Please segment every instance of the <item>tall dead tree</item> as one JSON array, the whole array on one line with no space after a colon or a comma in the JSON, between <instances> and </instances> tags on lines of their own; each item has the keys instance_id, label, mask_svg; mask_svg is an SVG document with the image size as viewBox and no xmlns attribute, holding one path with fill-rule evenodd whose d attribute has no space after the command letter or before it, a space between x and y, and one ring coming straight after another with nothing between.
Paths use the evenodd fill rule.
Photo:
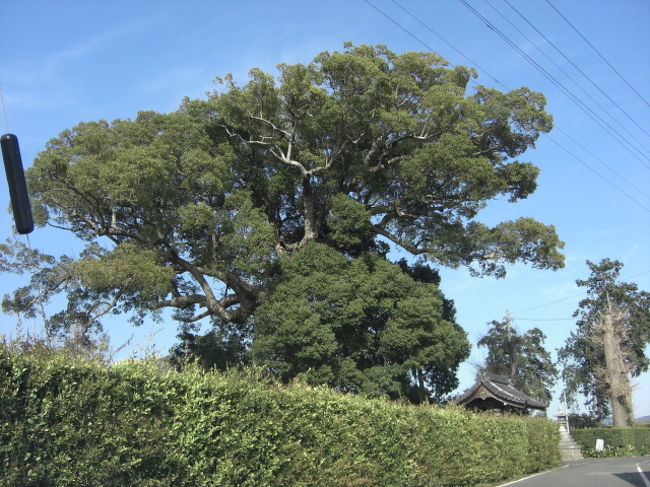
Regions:
<instances>
[{"instance_id":1,"label":"tall dead tree","mask_svg":"<svg viewBox=\"0 0 650 487\"><path fill-rule=\"evenodd\" d=\"M604 358L604 366L602 371L603 383L607 390L612 411L614 426L626 426L633 421L632 387L631 382L632 363L626 359L625 344L628 340L627 337L626 322L628 318L626 310L615 305L606 293L606 307L602 314L598 324L600 333L593 338L601 342Z\"/></svg>"},{"instance_id":2,"label":"tall dead tree","mask_svg":"<svg viewBox=\"0 0 650 487\"><path fill-rule=\"evenodd\" d=\"M604 259L598 264L586 261L592 273L589 279L576 281L578 285L587 287L588 297L580 302L579 309L573 314L578 318L576 331L572 332L564 347L559 350L559 358L564 367L563 374L567 395L574 402L578 393L585 396L592 412L598 419L602 419L611 412L614 426L627 426L633 422L632 379L648 369L649 361L645 354L645 349L650 340L650 293L639 291L636 284L616 282L622 266L621 262Z\"/></svg>"}]
</instances>

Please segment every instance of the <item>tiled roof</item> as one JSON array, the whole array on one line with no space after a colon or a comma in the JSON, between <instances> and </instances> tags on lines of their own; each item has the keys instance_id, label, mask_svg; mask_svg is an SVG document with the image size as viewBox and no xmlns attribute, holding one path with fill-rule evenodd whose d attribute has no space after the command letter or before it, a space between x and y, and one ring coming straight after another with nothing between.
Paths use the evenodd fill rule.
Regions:
<instances>
[{"instance_id":1,"label":"tiled roof","mask_svg":"<svg viewBox=\"0 0 650 487\"><path fill-rule=\"evenodd\" d=\"M487 372L481 372L478 377L476 383L468 389L458 398L457 403L462 404L472 397L473 394L482 386L488 391L497 399L508 402L514 405L524 408L545 409L549 404L530 397L515 388L508 377L501 376Z\"/></svg>"}]
</instances>

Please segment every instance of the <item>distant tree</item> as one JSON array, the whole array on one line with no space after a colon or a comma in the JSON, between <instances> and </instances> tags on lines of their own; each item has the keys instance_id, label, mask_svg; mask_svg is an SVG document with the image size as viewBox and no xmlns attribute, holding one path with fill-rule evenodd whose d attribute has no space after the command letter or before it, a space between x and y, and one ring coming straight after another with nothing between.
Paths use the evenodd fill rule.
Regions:
<instances>
[{"instance_id":1,"label":"distant tree","mask_svg":"<svg viewBox=\"0 0 650 487\"><path fill-rule=\"evenodd\" d=\"M569 424L571 428L579 429L584 428L592 428L601 427L602 423L596 418L590 414L569 414L568 417Z\"/></svg>"},{"instance_id":2,"label":"distant tree","mask_svg":"<svg viewBox=\"0 0 650 487\"><path fill-rule=\"evenodd\" d=\"M416 281L378 254L367 254L355 259L349 259L323 244L311 243L292 255L281 260L281 272L286 276L273 285L269 296L259 307L253 319L254 338L252 342L253 361L268 367L286 382L298 375L304 375L309 383L330 385L343 391L360 393L370 396L404 397L414 402L437 400L457 387L456 371L460 363L468 357L470 349L465 333L460 326L444 317L445 311L442 294L435 284Z\"/></svg>"},{"instance_id":3,"label":"distant tree","mask_svg":"<svg viewBox=\"0 0 650 487\"><path fill-rule=\"evenodd\" d=\"M522 334L512 326L510 317L506 315L502 321L491 321L489 331L478 341L478 346L487 348L487 355L483 370L510 378L514 386L529 396L548 402L552 399L551 389L558 375L557 370L551 359L549 352L545 349L543 343L546 338L545 334L538 328L534 328Z\"/></svg>"},{"instance_id":4,"label":"distant tree","mask_svg":"<svg viewBox=\"0 0 650 487\"><path fill-rule=\"evenodd\" d=\"M593 415L602 420L611 410L614 426L625 426L633 422L631 377L637 376L648 369L650 362L644 351L650 341L650 293L638 290L638 286L632 283L616 282L623 264L616 260L604 259L598 264L586 261L591 273L589 279L576 281L578 286L587 287L587 298L581 301L574 315L578 319L577 326L558 353L560 361L563 365L563 376L568 398L574 401L578 393L586 396Z\"/></svg>"}]
</instances>

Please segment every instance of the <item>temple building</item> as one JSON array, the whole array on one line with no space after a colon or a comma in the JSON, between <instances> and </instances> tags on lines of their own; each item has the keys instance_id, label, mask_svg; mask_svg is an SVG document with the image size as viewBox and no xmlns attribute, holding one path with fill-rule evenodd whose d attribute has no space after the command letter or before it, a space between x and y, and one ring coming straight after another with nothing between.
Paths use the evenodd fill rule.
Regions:
<instances>
[{"instance_id":1,"label":"temple building","mask_svg":"<svg viewBox=\"0 0 650 487\"><path fill-rule=\"evenodd\" d=\"M471 409L482 411L497 411L502 412L525 413L531 409L544 410L548 407L547 403L530 397L515 388L509 378L483 371L479 373L477 380L474 385L465 391L456 401L457 404Z\"/></svg>"}]
</instances>

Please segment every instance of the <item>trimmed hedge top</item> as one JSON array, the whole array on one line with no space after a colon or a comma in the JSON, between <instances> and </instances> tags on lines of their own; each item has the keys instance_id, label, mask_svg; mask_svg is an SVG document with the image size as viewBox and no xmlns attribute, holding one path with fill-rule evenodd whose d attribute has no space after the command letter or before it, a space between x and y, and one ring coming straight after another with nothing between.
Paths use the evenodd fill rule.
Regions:
<instances>
[{"instance_id":1,"label":"trimmed hedge top","mask_svg":"<svg viewBox=\"0 0 650 487\"><path fill-rule=\"evenodd\" d=\"M572 429L571 434L575 440L581 447L583 455L591 457L626 456L642 456L650 453L650 428L642 427L630 427L626 428L614 427L599 427L597 428ZM596 439L604 439L605 448L602 452L595 451Z\"/></svg>"},{"instance_id":2,"label":"trimmed hedge top","mask_svg":"<svg viewBox=\"0 0 650 487\"><path fill-rule=\"evenodd\" d=\"M559 463L558 425L545 419L514 416L502 417L472 414L462 409L407 405L381 400L371 400L298 384L287 387L266 383L258 372L219 374L188 366L182 373L163 369L157 363L130 361L107 367L98 363L78 361L64 355L15 354L0 347L0 484L16 486L100 486L221 486L254 487L298 486L367 487L467 486L510 478L552 467Z\"/></svg>"}]
</instances>

